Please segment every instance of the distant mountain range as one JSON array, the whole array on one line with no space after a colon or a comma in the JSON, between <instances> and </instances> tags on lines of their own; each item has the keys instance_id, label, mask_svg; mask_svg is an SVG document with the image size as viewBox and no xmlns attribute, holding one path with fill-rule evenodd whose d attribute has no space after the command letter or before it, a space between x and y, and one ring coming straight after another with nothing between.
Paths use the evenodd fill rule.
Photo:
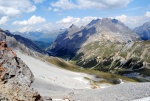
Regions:
<instances>
[{"instance_id":1,"label":"distant mountain range","mask_svg":"<svg viewBox=\"0 0 150 101\"><path fill-rule=\"evenodd\" d=\"M142 40L150 40L150 22L148 22L144 23L144 24L140 26L135 28L134 31L140 36Z\"/></svg>"},{"instance_id":2,"label":"distant mountain range","mask_svg":"<svg viewBox=\"0 0 150 101\"><path fill-rule=\"evenodd\" d=\"M48 43L53 42L55 39L59 34L64 32L66 30L64 29L59 29L59 30L45 31L41 31L27 32L22 33L20 32L12 32L12 34L16 35L20 35L31 40L36 41L40 41Z\"/></svg>"},{"instance_id":3,"label":"distant mountain range","mask_svg":"<svg viewBox=\"0 0 150 101\"><path fill-rule=\"evenodd\" d=\"M22 47L22 45L24 45L26 47L36 52L38 52L43 54L47 54L47 52L39 47L32 40L25 38L20 35L13 35L13 34L12 35L10 31L7 30L7 31L5 31L5 33L8 37L14 38L11 44L13 45L14 44L14 45L17 44L17 42L19 42L19 43L23 44L20 46L19 47ZM10 40L7 40L10 41ZM18 41L16 42L16 41ZM15 48L13 47L13 48ZM15 39L15 40L14 40ZM15 42L14 42L15 41ZM9 45L9 44L8 45Z\"/></svg>"}]
</instances>

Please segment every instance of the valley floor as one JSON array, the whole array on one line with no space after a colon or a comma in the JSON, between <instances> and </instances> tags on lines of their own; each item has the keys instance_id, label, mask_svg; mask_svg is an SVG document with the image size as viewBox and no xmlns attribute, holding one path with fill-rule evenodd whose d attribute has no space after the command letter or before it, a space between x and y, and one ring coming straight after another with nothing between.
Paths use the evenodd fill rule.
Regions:
<instances>
[{"instance_id":1,"label":"valley floor","mask_svg":"<svg viewBox=\"0 0 150 101\"><path fill-rule=\"evenodd\" d=\"M35 77L35 80L33 84L32 83L32 87L36 89L42 96L46 96L51 97L54 99L63 99L67 98L76 101L130 101L146 97L149 97L150 95L150 83L125 83L113 86L105 85L101 85L101 88L97 89L91 89L91 85L89 80L85 79L85 77L92 79L95 79L93 75L88 75L88 74L72 72L67 70L62 69L50 64L40 60L34 58L23 54L19 52L16 52L18 57L20 57L29 67L33 73ZM136 100L139 101L149 101L150 99L150 98L145 99L147 100Z\"/></svg>"}]
</instances>

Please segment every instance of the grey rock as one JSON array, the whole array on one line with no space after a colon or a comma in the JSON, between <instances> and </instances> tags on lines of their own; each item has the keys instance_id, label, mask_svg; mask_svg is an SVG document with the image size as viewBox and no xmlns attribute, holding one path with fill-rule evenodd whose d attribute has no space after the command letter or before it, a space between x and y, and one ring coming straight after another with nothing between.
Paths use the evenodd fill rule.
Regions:
<instances>
[{"instance_id":1,"label":"grey rock","mask_svg":"<svg viewBox=\"0 0 150 101\"><path fill-rule=\"evenodd\" d=\"M12 101L40 101L41 99L41 97L37 91L30 87L32 82L34 81L34 77L31 71L25 63L19 58L13 54L11 49L6 49L5 47L1 46L2 48L0 50L0 64L1 62L0 68L2 69L0 73L1 78L0 79L0 96L1 94L3 100L1 101L8 101L6 100ZM0 32L0 37L1 35L3 39L1 40L8 40L4 38L7 38L3 32ZM4 99L5 98L7 98L7 100ZM18 44L17 41L16 44Z\"/></svg>"}]
</instances>

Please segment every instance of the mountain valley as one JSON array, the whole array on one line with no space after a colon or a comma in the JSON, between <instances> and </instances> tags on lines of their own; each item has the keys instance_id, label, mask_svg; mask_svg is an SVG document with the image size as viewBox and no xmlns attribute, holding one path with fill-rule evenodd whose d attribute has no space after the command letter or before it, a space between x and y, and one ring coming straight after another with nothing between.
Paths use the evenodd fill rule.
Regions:
<instances>
[{"instance_id":1,"label":"mountain valley","mask_svg":"<svg viewBox=\"0 0 150 101\"><path fill-rule=\"evenodd\" d=\"M149 82L150 80L150 41L148 40L140 40L142 39L140 35L131 30L125 25L121 22L115 19L105 18L91 21L87 26L80 28L72 24L64 33L58 35L55 41L50 45L38 41L34 41L23 37L19 35L14 35L8 31L0 30L0 37L1 39L5 34L6 38L6 42L8 46L14 50L18 57L22 59L23 61L29 68L33 74L35 79L30 87L34 89L40 96L42 101L78 101L78 100L85 101L89 100L90 101L96 101L100 99L107 100L114 99L113 101L119 101L120 99L124 101L129 100L134 100L145 97L150 96L149 83L137 83L140 82ZM126 97L121 97L117 100L122 88L126 92L122 92L121 95L130 96L130 98ZM114 94L109 94L109 99L103 96L107 95L108 91ZM145 93L139 95L139 90ZM137 91L130 90L131 87ZM96 96L98 94L102 95ZM116 95L116 97L113 96Z\"/></svg>"}]
</instances>

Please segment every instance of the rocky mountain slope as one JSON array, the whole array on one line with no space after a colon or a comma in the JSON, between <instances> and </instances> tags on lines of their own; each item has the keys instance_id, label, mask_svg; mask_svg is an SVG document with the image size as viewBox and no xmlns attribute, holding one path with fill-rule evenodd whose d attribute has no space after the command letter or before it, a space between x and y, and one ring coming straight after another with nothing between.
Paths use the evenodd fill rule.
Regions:
<instances>
[{"instance_id":1,"label":"rocky mountain slope","mask_svg":"<svg viewBox=\"0 0 150 101\"><path fill-rule=\"evenodd\" d=\"M31 71L25 63L19 58L16 55L7 45L5 42L6 41L6 37L4 33L1 30L0 35L0 69L0 97L1 95L0 100L3 101L40 101L41 97L37 91L30 87L32 82L34 81L34 77Z\"/></svg>"},{"instance_id":2,"label":"rocky mountain slope","mask_svg":"<svg viewBox=\"0 0 150 101\"><path fill-rule=\"evenodd\" d=\"M64 58L69 57L73 57L72 60L76 62L76 64L85 68L89 68L94 69L101 71L114 73L123 75L129 77L134 77L139 80L150 81L150 52L149 54L150 48L150 42L148 41L141 41L139 40L139 36L132 31L126 26L122 23L115 19L103 18L105 19L100 19L94 20L86 26L81 28L79 28L74 25L73 25L64 33L58 36L57 38L51 46L50 50L56 54L53 55L59 56Z\"/></svg>"},{"instance_id":3,"label":"rocky mountain slope","mask_svg":"<svg viewBox=\"0 0 150 101\"><path fill-rule=\"evenodd\" d=\"M134 31L140 36L142 40L150 40L150 22L148 22L144 23L144 24L140 26L135 28Z\"/></svg>"},{"instance_id":4,"label":"rocky mountain slope","mask_svg":"<svg viewBox=\"0 0 150 101\"><path fill-rule=\"evenodd\" d=\"M131 41L136 40L138 39L138 35L136 34L132 31L126 26L122 23L115 19L105 18L104 19L100 19L94 20L87 25L87 26L80 28L79 28L74 25L73 25L69 28L64 33L59 35L48 50L53 52L55 56L64 56L66 55L71 57L75 55L77 51L83 47L84 46L92 42L96 41L112 43L127 43Z\"/></svg>"},{"instance_id":5,"label":"rocky mountain slope","mask_svg":"<svg viewBox=\"0 0 150 101\"><path fill-rule=\"evenodd\" d=\"M140 78L144 80L145 79L149 81L150 81L150 74L149 76L150 70L150 41L131 42L127 44L123 44L117 43L119 44L109 43L103 43L96 41L84 46L83 48L78 51L76 56L72 59L77 62L75 63L86 68L90 68L102 71L115 73L123 75L130 77Z\"/></svg>"},{"instance_id":6,"label":"rocky mountain slope","mask_svg":"<svg viewBox=\"0 0 150 101\"><path fill-rule=\"evenodd\" d=\"M6 43L14 49L15 49L16 53L18 57L14 57L15 55L12 51L8 50L2 51L1 49L0 54L0 59L3 63L2 67L6 68L6 73L4 73L5 75L3 79L0 79L0 89L1 87L0 96L0 100L3 101L39 101L37 100L44 101L74 101L78 100L83 101L98 101L102 100L111 101L118 101L123 100L121 101L134 100L140 98L146 97L150 95L150 84L148 83L136 84L138 83L125 83L124 82L123 78L125 77L117 76L113 74L101 73L98 77L97 75L101 72L93 72L96 73L91 75L84 73L79 73L65 70L57 67L58 66L64 66L62 67L66 68L70 67L70 69L74 68L75 67L67 62L68 61L64 62L62 59L40 55L40 57L44 60L39 59L32 57L32 54L36 54L37 53L33 52L22 44L16 41L17 40L13 37L7 36L5 35L5 31L1 30L0 33L0 40L7 38L6 39ZM117 82L125 84L108 87L110 85L107 81L112 82L117 77ZM37 91L43 96L46 96L43 98L41 98ZM33 83L34 77L33 79L33 75L34 73L35 80ZM51 61L51 64L47 63L49 61ZM92 69L88 71L91 73ZM54 65L51 65L53 64L57 64L57 66ZM98 84L99 88L97 89L96 90ZM8 60L7 62L7 58L11 58ZM4 72L0 72L1 75ZM47 61L43 61L46 59ZM109 97L105 96L109 95ZM83 71L83 68L79 68L82 69ZM33 87L34 89L30 88ZM33 74L31 72L32 70Z\"/></svg>"},{"instance_id":7,"label":"rocky mountain slope","mask_svg":"<svg viewBox=\"0 0 150 101\"><path fill-rule=\"evenodd\" d=\"M38 52L42 54L47 54L47 52L38 47L32 40L25 38L19 35L14 35L9 32L10 31L5 31L5 33L7 36L14 37L15 38L17 42L19 42L27 47L32 50Z\"/></svg>"}]
</instances>

